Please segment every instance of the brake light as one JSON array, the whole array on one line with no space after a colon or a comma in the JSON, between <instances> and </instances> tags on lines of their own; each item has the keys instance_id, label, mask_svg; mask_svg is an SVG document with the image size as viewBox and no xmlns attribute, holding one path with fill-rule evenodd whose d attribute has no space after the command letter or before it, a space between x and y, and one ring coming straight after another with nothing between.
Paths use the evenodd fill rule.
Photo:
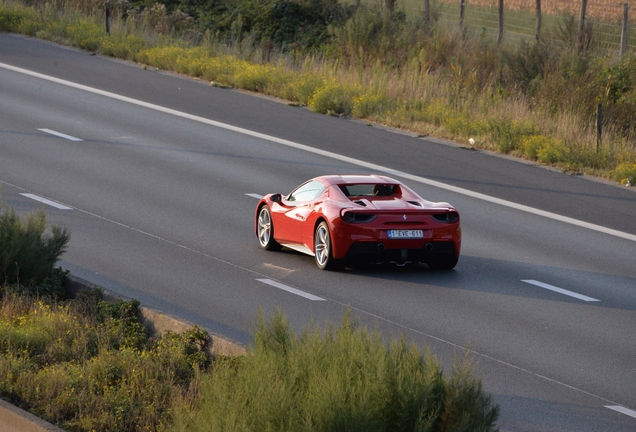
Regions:
<instances>
[{"instance_id":1,"label":"brake light","mask_svg":"<svg viewBox=\"0 0 636 432\"><path fill-rule=\"evenodd\" d=\"M441 213L433 214L430 216L434 219L439 222L452 223L456 223L459 219L459 214L455 211L450 211L446 213Z\"/></svg>"},{"instance_id":2,"label":"brake light","mask_svg":"<svg viewBox=\"0 0 636 432\"><path fill-rule=\"evenodd\" d=\"M342 210L341 216L344 221L348 223L367 223L373 221L378 215L366 213L358 213L353 211L347 210Z\"/></svg>"}]
</instances>

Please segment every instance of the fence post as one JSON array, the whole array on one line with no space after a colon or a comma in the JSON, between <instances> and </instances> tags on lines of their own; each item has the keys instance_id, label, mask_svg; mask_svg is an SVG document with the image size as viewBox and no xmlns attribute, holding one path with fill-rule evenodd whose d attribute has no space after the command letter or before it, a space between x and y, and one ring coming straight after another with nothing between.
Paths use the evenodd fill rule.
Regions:
<instances>
[{"instance_id":1,"label":"fence post","mask_svg":"<svg viewBox=\"0 0 636 432\"><path fill-rule=\"evenodd\" d=\"M581 5L579 21L578 28L578 37L579 53L582 52L585 44L584 37L585 39L585 31L584 33L585 26L586 12L587 0L581 0Z\"/></svg>"},{"instance_id":2,"label":"fence post","mask_svg":"<svg viewBox=\"0 0 636 432\"><path fill-rule=\"evenodd\" d=\"M463 33L464 21L465 3L465 0L460 0L460 8L459 25L460 33L464 34Z\"/></svg>"},{"instance_id":3,"label":"fence post","mask_svg":"<svg viewBox=\"0 0 636 432\"><path fill-rule=\"evenodd\" d=\"M621 59L624 55L626 50L627 44L628 17L628 10L629 6L628 3L623 3L623 18L621 36L620 55Z\"/></svg>"},{"instance_id":4,"label":"fence post","mask_svg":"<svg viewBox=\"0 0 636 432\"><path fill-rule=\"evenodd\" d=\"M536 17L535 34L535 38L537 42L540 41L541 23L541 0L536 0Z\"/></svg>"},{"instance_id":5,"label":"fence post","mask_svg":"<svg viewBox=\"0 0 636 432\"><path fill-rule=\"evenodd\" d=\"M503 37L504 25L504 0L499 0L498 9L499 18L497 42L498 45L501 45Z\"/></svg>"},{"instance_id":6,"label":"fence post","mask_svg":"<svg viewBox=\"0 0 636 432\"><path fill-rule=\"evenodd\" d=\"M602 105L600 102L597 106L597 119L596 123L597 129L597 137L596 150L598 154L598 152L601 145L602 137L602 122L603 120Z\"/></svg>"},{"instance_id":7,"label":"fence post","mask_svg":"<svg viewBox=\"0 0 636 432\"><path fill-rule=\"evenodd\" d=\"M104 6L105 8L105 21L107 34L110 35L110 7L109 2L105 2Z\"/></svg>"},{"instance_id":8,"label":"fence post","mask_svg":"<svg viewBox=\"0 0 636 432\"><path fill-rule=\"evenodd\" d=\"M428 27L430 24L430 0L424 0L424 18L426 27Z\"/></svg>"},{"instance_id":9,"label":"fence post","mask_svg":"<svg viewBox=\"0 0 636 432\"><path fill-rule=\"evenodd\" d=\"M385 4L388 10L390 16L392 17L394 13L395 9L396 0L385 0Z\"/></svg>"}]
</instances>

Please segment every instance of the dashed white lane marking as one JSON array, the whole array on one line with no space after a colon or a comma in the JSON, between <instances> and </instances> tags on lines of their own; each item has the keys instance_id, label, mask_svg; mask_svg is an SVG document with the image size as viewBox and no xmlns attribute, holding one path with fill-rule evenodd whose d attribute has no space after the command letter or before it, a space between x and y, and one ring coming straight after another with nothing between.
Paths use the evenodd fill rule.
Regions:
<instances>
[{"instance_id":1,"label":"dashed white lane marking","mask_svg":"<svg viewBox=\"0 0 636 432\"><path fill-rule=\"evenodd\" d=\"M258 199L261 199L262 197L263 196L255 193L245 193L245 195Z\"/></svg>"},{"instance_id":2,"label":"dashed white lane marking","mask_svg":"<svg viewBox=\"0 0 636 432\"><path fill-rule=\"evenodd\" d=\"M604 407L613 410L631 417L636 418L636 411L628 409L622 406L609 406L609 405Z\"/></svg>"},{"instance_id":3,"label":"dashed white lane marking","mask_svg":"<svg viewBox=\"0 0 636 432\"><path fill-rule=\"evenodd\" d=\"M36 195L28 193L20 193L20 195L21 195L34 200L56 208L58 209L65 210L72 210L73 208L58 203Z\"/></svg>"},{"instance_id":4,"label":"dashed white lane marking","mask_svg":"<svg viewBox=\"0 0 636 432\"><path fill-rule=\"evenodd\" d=\"M308 299L314 301L326 301L326 299L316 296L294 288L269 279L255 279L258 281L263 283L277 288L297 295Z\"/></svg>"},{"instance_id":5,"label":"dashed white lane marking","mask_svg":"<svg viewBox=\"0 0 636 432\"><path fill-rule=\"evenodd\" d=\"M43 128L39 128L38 130L43 132L57 136L71 141L83 141L83 139L82 139L65 134L52 130Z\"/></svg>"},{"instance_id":6,"label":"dashed white lane marking","mask_svg":"<svg viewBox=\"0 0 636 432\"><path fill-rule=\"evenodd\" d=\"M53 77L3 63L0 63L0 67L9 70L20 73L106 97L190 120L276 143L307 152L383 173L408 179L420 183L514 209L580 227L614 236L636 242L636 235L620 231L531 207L451 185L390 168L331 152L311 147L306 145L246 129L153 104L69 81Z\"/></svg>"},{"instance_id":7,"label":"dashed white lane marking","mask_svg":"<svg viewBox=\"0 0 636 432\"><path fill-rule=\"evenodd\" d=\"M600 300L570 291L554 286L541 282L534 280L521 280L523 282L537 286L548 290L579 299L584 301L591 302L596 302Z\"/></svg>"}]
</instances>

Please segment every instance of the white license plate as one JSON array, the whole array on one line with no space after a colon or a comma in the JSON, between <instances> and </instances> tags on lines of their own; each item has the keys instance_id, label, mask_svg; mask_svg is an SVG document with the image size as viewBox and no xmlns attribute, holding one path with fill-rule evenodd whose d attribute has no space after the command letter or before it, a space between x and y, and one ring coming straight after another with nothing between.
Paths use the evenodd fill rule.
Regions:
<instances>
[{"instance_id":1,"label":"white license plate","mask_svg":"<svg viewBox=\"0 0 636 432\"><path fill-rule=\"evenodd\" d=\"M388 230L388 237L391 239L419 239L423 238L423 230Z\"/></svg>"}]
</instances>

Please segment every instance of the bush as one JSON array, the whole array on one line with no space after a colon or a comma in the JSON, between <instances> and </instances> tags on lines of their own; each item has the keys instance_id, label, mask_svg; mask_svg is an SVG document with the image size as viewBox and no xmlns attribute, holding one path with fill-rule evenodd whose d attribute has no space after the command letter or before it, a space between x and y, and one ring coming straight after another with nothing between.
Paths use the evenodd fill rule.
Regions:
<instances>
[{"instance_id":1,"label":"bush","mask_svg":"<svg viewBox=\"0 0 636 432\"><path fill-rule=\"evenodd\" d=\"M56 225L48 226L47 219L43 209L30 214L24 219L17 216L11 207L0 214L0 285L11 284L17 284L32 285L41 283L52 274L54 266L58 259L65 251L70 235L66 228ZM0 203L0 211L3 207Z\"/></svg>"},{"instance_id":2,"label":"bush","mask_svg":"<svg viewBox=\"0 0 636 432\"><path fill-rule=\"evenodd\" d=\"M308 99L308 105L313 111L324 114L350 115L354 105L354 101L357 96L362 93L361 89L355 86L338 83L333 81L317 89L315 93Z\"/></svg>"},{"instance_id":3,"label":"bush","mask_svg":"<svg viewBox=\"0 0 636 432\"><path fill-rule=\"evenodd\" d=\"M535 133L535 128L530 122L524 121L514 121L508 118L500 120L491 120L489 123L489 129L493 140L498 150L503 153L509 153L519 148L524 137L532 135Z\"/></svg>"},{"instance_id":4,"label":"bush","mask_svg":"<svg viewBox=\"0 0 636 432\"><path fill-rule=\"evenodd\" d=\"M619 182L624 185L632 186L636 185L636 161L634 162L626 162L618 165L616 169L612 173L612 177L615 181Z\"/></svg>"},{"instance_id":5,"label":"bush","mask_svg":"<svg viewBox=\"0 0 636 432\"><path fill-rule=\"evenodd\" d=\"M0 32L11 32L22 33L33 36L43 27L42 21L34 8L29 8L18 5L7 6L6 4L0 4Z\"/></svg>"},{"instance_id":6,"label":"bush","mask_svg":"<svg viewBox=\"0 0 636 432\"><path fill-rule=\"evenodd\" d=\"M391 111L392 101L384 93L376 91L367 91L354 98L353 102L352 113L355 117L362 118L369 118L377 115L381 116Z\"/></svg>"},{"instance_id":7,"label":"bush","mask_svg":"<svg viewBox=\"0 0 636 432\"><path fill-rule=\"evenodd\" d=\"M31 296L8 290L3 297L0 309L0 396L9 401L68 431L108 431L163 430L170 423L172 402L176 395L187 391L199 372L209 366L210 360L206 352L211 339L206 332L196 327L181 334L169 333L154 342L147 339L145 330L138 319L138 301L122 301L111 304L101 301L99 291L81 292L76 301L62 303L52 300L35 299Z\"/></svg>"},{"instance_id":8,"label":"bush","mask_svg":"<svg viewBox=\"0 0 636 432\"><path fill-rule=\"evenodd\" d=\"M533 160L537 160L543 163L550 164L565 160L569 152L568 147L560 141L552 137L548 137L541 135L531 135L522 138L521 143L521 149L526 157Z\"/></svg>"},{"instance_id":9,"label":"bush","mask_svg":"<svg viewBox=\"0 0 636 432\"><path fill-rule=\"evenodd\" d=\"M24 13L19 11L14 8L10 9L3 5L4 6L0 6L0 32L17 32L24 18Z\"/></svg>"},{"instance_id":10,"label":"bush","mask_svg":"<svg viewBox=\"0 0 636 432\"><path fill-rule=\"evenodd\" d=\"M241 362L217 362L210 376L202 376L198 402L191 408L186 404L175 411L175 429L194 431L226 430L239 431L270 430L281 431L383 431L387 430L456 431L492 431L500 409L492 403L492 397L483 391L480 380L475 377L467 360L458 361L450 377L446 378L438 361L430 355L424 355L413 345L407 344L404 339L394 340L387 346L378 332L370 333L345 315L339 327L327 326L324 332L311 325L298 336L290 330L288 320L278 311L268 323L260 315L254 338L254 346Z\"/></svg>"},{"instance_id":11,"label":"bush","mask_svg":"<svg viewBox=\"0 0 636 432\"><path fill-rule=\"evenodd\" d=\"M304 73L294 77L293 75L288 76L289 80L288 82L283 84L280 96L288 100L297 102L304 105L308 104L311 97L315 92L325 84L324 78L312 73Z\"/></svg>"}]
</instances>

